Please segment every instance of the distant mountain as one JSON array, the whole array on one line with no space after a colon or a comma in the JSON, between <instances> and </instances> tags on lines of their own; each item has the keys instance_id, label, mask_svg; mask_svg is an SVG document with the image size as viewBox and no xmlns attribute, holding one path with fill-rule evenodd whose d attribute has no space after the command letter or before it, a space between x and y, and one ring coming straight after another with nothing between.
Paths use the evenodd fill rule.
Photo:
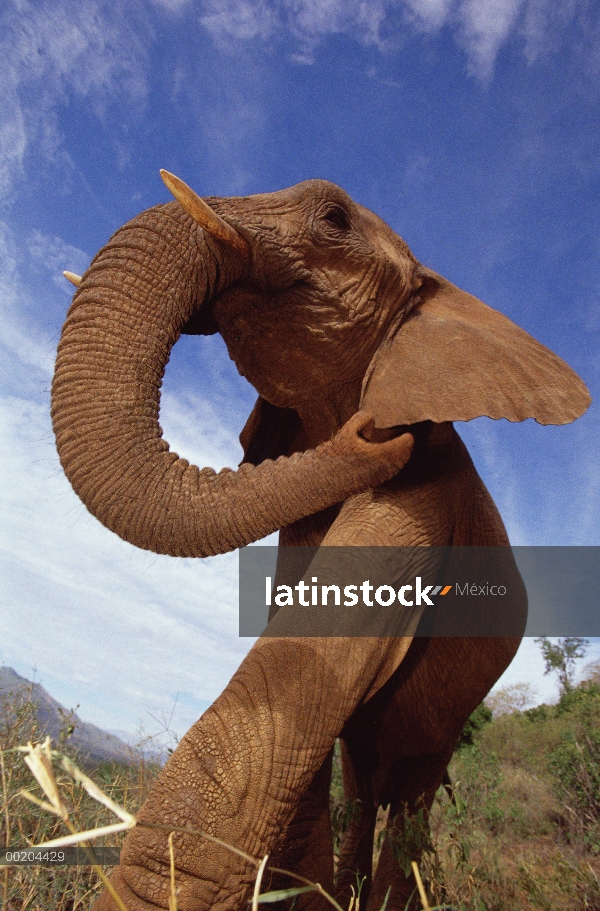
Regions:
<instances>
[{"instance_id":1,"label":"distant mountain","mask_svg":"<svg viewBox=\"0 0 600 911\"><path fill-rule=\"evenodd\" d=\"M11 668L2 666L0 670L0 717L5 715L15 700L30 702L37 704L37 719L41 732L50 736L55 745L66 722L76 725L68 741L69 746L77 750L86 762L118 761L124 763L131 763L134 758L134 751L118 737L89 723L82 722L77 715L66 710L38 683L33 683L22 677Z\"/></svg>"}]
</instances>

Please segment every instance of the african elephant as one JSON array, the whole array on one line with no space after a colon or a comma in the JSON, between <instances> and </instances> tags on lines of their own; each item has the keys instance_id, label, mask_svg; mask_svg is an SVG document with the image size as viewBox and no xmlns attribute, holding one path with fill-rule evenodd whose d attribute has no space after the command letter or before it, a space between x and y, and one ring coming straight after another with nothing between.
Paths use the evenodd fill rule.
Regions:
<instances>
[{"instance_id":1,"label":"african elephant","mask_svg":"<svg viewBox=\"0 0 600 911\"><path fill-rule=\"evenodd\" d=\"M452 423L481 415L518 421L532 416L541 423L570 423L590 404L586 387L565 363L504 317L420 264L402 240L384 222L331 183L315 179L278 192L239 198L201 198L168 173L164 178L179 200L149 209L119 230L96 256L76 292L59 345L53 388L52 413L60 460L78 496L102 523L133 544L159 553L201 557L230 551L280 529L283 545L507 545L507 536L499 515ZM341 870L370 872L375 805L429 804L442 777L463 723L513 658L524 624L515 636L486 638L402 637L260 637L218 699L186 735L160 775L138 819L206 831L256 857L264 856L334 889L327 795L332 746L341 734L348 792L367 808L342 846ZM199 469L170 451L158 425L159 389L170 351L181 332L221 333L237 367L260 395L241 437L246 457L238 471ZM200 838L179 834L174 838L179 909L245 907L256 871L244 858ZM169 860L165 833L137 827L128 836L112 882L131 911L169 906ZM390 909L403 908L409 888L385 850L370 894L373 908L391 883ZM115 907L106 892L96 905L97 910ZM514 608L525 610L523 591Z\"/></svg>"}]
</instances>

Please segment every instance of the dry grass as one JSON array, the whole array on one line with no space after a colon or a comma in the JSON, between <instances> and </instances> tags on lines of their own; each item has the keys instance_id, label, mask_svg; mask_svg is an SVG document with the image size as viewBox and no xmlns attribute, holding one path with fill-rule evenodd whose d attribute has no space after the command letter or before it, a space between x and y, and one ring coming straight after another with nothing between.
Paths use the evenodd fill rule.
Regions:
<instances>
[{"instance_id":1,"label":"dry grass","mask_svg":"<svg viewBox=\"0 0 600 911\"><path fill-rule=\"evenodd\" d=\"M36 721L36 705L29 700L18 698L11 703L0 705L0 844L7 847L22 847L36 845L55 839L65 834L65 824L60 816L24 798L21 791L37 792L33 796L41 797L20 747L28 742L40 742L45 738ZM0 902L3 911L74 911L88 907L94 896L103 886L92 866L36 866L0 866ZM140 753L130 766L105 763L97 766L92 773L95 783L117 804L134 815L145 799L158 768L147 764ZM70 825L79 832L112 824L116 821L112 812L90 796L65 767L53 771L63 807L67 812ZM112 834L97 841L97 845L119 845L123 835ZM68 750L67 729L60 748L72 761L79 762L80 757Z\"/></svg>"},{"instance_id":2,"label":"dry grass","mask_svg":"<svg viewBox=\"0 0 600 911\"><path fill-rule=\"evenodd\" d=\"M151 778L142 760L138 768L119 766L95 768L95 782L64 752L52 750L48 736L41 742L35 719L36 708L33 703L21 700L15 704L4 708L4 722L0 739L0 774L2 801L2 839L6 847L32 847L36 853L78 845L102 846L108 837L111 846L118 845L126 831L137 824L134 816L151 784ZM2 888L2 911L72 911L89 906L98 891L104 887L110 890L120 911L129 911L108 882L107 871L93 864L86 866L4 866ZM254 858L210 835L185 829L154 825L153 829L164 830L169 846L171 887L168 911L178 911L173 834L184 831L217 843L243 857L257 869L252 905L253 911L257 911L258 904L293 899L305 892L318 892L338 911L345 911L320 885L286 870L267 866L268 855L261 859ZM265 870L287 876L301 885L277 892L259 893ZM358 901L354 897L348 911L359 911ZM32 790L32 775L42 796ZM20 745L25 736L28 740L27 746Z\"/></svg>"},{"instance_id":3,"label":"dry grass","mask_svg":"<svg viewBox=\"0 0 600 911\"><path fill-rule=\"evenodd\" d=\"M453 800L441 788L430 816L431 838L415 823L410 840L416 846L412 863L417 886L410 908L450 908L460 911L545 911L552 909L600 911L600 690L580 691L559 709L507 713L482 727L472 741L455 754L450 771L454 786ZM74 768L65 742L56 753L41 744L43 732L36 729L34 705L23 701L0 713L0 840L10 846L40 845L77 831L92 837L91 830L112 825L113 832L93 843L117 845L123 833L114 833L114 827L130 825L158 770L141 760L129 766L100 765L87 775ZM93 867L0 867L0 900L3 911L74 911L88 907L103 884ZM268 858L252 858L227 845L256 868L253 911L266 902L285 902L287 907L303 892L318 891L338 911L344 911L319 885L268 865ZM262 876L267 870L291 876L289 888L261 895ZM170 827L158 827L169 841L171 856L171 886L170 911L177 911L176 864ZM334 764L333 806L342 807L339 769ZM338 843L346 814L337 811L334 843ZM354 895L350 911L360 911L359 895ZM385 811L379 811L378 829L385 826ZM26 741L39 745L22 748ZM26 789L34 800L23 798ZM36 789L32 771L41 787Z\"/></svg>"}]
</instances>

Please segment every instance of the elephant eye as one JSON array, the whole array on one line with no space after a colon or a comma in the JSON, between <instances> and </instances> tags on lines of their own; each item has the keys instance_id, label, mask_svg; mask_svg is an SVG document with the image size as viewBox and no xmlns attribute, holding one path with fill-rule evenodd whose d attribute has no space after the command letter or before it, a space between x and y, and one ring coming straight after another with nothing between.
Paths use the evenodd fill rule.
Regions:
<instances>
[{"instance_id":1,"label":"elephant eye","mask_svg":"<svg viewBox=\"0 0 600 911\"><path fill-rule=\"evenodd\" d=\"M340 230L347 230L351 227L347 213L339 206L332 206L326 211L322 217L327 224Z\"/></svg>"}]
</instances>

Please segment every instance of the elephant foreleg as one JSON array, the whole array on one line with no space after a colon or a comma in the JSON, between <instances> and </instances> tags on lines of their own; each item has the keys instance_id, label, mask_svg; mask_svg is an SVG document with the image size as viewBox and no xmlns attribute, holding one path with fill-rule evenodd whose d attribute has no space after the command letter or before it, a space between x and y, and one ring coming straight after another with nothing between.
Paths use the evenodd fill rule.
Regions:
<instances>
[{"instance_id":1,"label":"elephant foreleg","mask_svg":"<svg viewBox=\"0 0 600 911\"><path fill-rule=\"evenodd\" d=\"M329 803L332 761L332 750L301 798L291 821L281 836L270 858L270 865L288 870L319 884L332 895L333 889L333 849ZM295 907L304 911L330 908L325 899L315 892L299 895ZM273 880L272 888L286 888L300 884L280 876Z\"/></svg>"},{"instance_id":2,"label":"elephant foreleg","mask_svg":"<svg viewBox=\"0 0 600 911\"><path fill-rule=\"evenodd\" d=\"M405 653L410 641L372 638L352 639L263 639L257 642L222 695L188 733L160 775L138 817L140 823L161 828L135 828L127 838L122 853L122 864L112 878L130 911L146 911L153 907L167 908L169 899L169 857L165 827L201 830L256 858L273 854L293 821L300 801L323 766L342 727L386 667L391 674ZM196 835L177 834L174 839L178 900L181 911L240 908L248 900L257 871L250 861ZM97 911L114 907L106 895L98 902Z\"/></svg>"},{"instance_id":3,"label":"elephant foreleg","mask_svg":"<svg viewBox=\"0 0 600 911\"><path fill-rule=\"evenodd\" d=\"M404 911L408 901L416 886L414 875L409 871L410 861L415 860L418 864L424 850L430 845L429 812L439 786L443 783L449 759L448 750L440 754L405 758L395 764L392 781L382 802L389 803L388 822L382 836L381 850L366 911L379 911L387 894L390 889L387 907L390 911Z\"/></svg>"},{"instance_id":4,"label":"elephant foreleg","mask_svg":"<svg viewBox=\"0 0 600 911\"><path fill-rule=\"evenodd\" d=\"M347 820L347 826L343 836L335 879L336 883L336 898L342 907L348 908L352 895L352 887L356 891L361 882L361 907L365 907L371 885L374 830L377 812L372 786L372 757L367 749L353 750L343 738L341 745Z\"/></svg>"}]
</instances>

